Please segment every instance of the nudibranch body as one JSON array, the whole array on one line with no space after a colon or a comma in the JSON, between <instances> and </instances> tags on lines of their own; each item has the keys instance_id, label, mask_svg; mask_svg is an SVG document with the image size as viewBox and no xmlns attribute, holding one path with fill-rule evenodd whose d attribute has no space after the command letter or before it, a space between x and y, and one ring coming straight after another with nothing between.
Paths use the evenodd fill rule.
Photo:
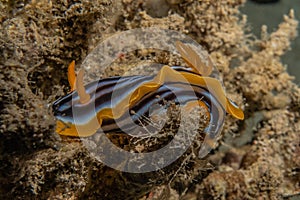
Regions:
<instances>
[{"instance_id":1,"label":"nudibranch body","mask_svg":"<svg viewBox=\"0 0 300 200\"><path fill-rule=\"evenodd\" d=\"M243 111L234 104L231 100L227 98L219 80L208 76L212 73L213 63L209 58L207 63L203 62L198 54L189 46L178 41L176 46L180 54L190 68L178 66L163 66L156 75L148 76L139 75L120 77L111 77L92 82L83 87L83 71L79 71L77 77L75 77L74 62L70 63L68 74L68 79L71 86L71 92L53 103L53 108L54 114L57 119L56 133L63 135L85 137L95 134L100 127L105 133L120 131L118 130L133 131L132 126L127 122L129 120L137 123L141 117L149 114L149 110L153 105L162 104L163 101L173 101L185 106L198 105L206 109L209 123L205 129L206 136L206 147L202 145L203 153L209 148L209 140L213 140L219 136L226 113L230 114L238 119L244 119ZM74 110L76 110L76 122L74 119Z\"/></svg>"}]
</instances>

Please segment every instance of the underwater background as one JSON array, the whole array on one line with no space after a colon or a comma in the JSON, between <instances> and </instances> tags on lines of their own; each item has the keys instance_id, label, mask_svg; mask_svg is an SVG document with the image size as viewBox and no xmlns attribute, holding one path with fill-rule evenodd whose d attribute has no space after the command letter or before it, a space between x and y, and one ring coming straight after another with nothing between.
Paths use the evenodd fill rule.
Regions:
<instances>
[{"instance_id":1,"label":"underwater background","mask_svg":"<svg viewBox=\"0 0 300 200\"><path fill-rule=\"evenodd\" d=\"M258 37L260 37L261 25L268 25L268 31L271 32L276 28L282 19L282 16L286 13L291 9L295 9L295 15L297 19L300 19L300 0L281 0L271 3L259 3L252 1L247 1L241 9L243 13L247 14L248 22L252 28L252 32ZM296 78L295 81L299 86L300 82L300 37L298 36L293 42L291 46L291 50L286 53L282 58L283 63L287 64L288 72ZM300 30L298 26L298 32Z\"/></svg>"},{"instance_id":2,"label":"underwater background","mask_svg":"<svg viewBox=\"0 0 300 200\"><path fill-rule=\"evenodd\" d=\"M268 4L260 4L244 0L109 0L0 0L0 170L0 199L125 199L191 199L195 200L218 199L300 199L300 90L299 86L300 78L293 80L293 76L299 75L299 52L298 21L300 17L299 0L283 0ZM55 132L56 120L50 106L55 100L69 93L67 66L74 59L78 70L82 62L99 43L114 34L133 29L152 27L172 30L186 34L203 46L208 52L222 76L227 96L244 110L245 120L238 120L228 115L225 120L218 147L203 159L198 159L194 154L194 145L178 160L162 170L158 170L152 173L125 173L109 167L95 159L82 143L81 138L61 136ZM88 71L96 78L123 74L146 60L173 66L181 60L165 52L135 51L126 56L122 55L103 75L93 71ZM127 148L135 145L124 136L116 133L110 135L110 139L116 144ZM149 150L146 142L138 146L137 150ZM142 64L140 70L131 73L146 71ZM268 25L261 32L263 24ZM191 125L188 132L195 128ZM164 140L159 145L169 142ZM201 138L194 144L202 142ZM128 43L136 41L128 39ZM165 138L169 139L168 131Z\"/></svg>"}]
</instances>

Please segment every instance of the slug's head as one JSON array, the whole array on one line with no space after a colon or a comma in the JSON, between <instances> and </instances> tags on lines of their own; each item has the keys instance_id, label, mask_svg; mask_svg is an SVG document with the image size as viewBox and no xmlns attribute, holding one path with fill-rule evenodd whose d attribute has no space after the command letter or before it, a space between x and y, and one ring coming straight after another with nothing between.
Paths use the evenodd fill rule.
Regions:
<instances>
[{"instance_id":1,"label":"slug's head","mask_svg":"<svg viewBox=\"0 0 300 200\"><path fill-rule=\"evenodd\" d=\"M75 69L75 63L74 61L69 65L68 72L68 79L71 89L70 93L63 97L55 101L52 105L53 113L57 120L56 125L56 132L62 135L78 136L77 129L75 126L74 118L73 114L74 108L75 107L78 113L79 111L82 117L82 122L86 122L83 124L88 124L88 119L91 119L86 111L90 104L92 103L90 94L87 93L83 84L83 77L84 73L82 69L79 71L76 78Z\"/></svg>"},{"instance_id":2,"label":"slug's head","mask_svg":"<svg viewBox=\"0 0 300 200\"><path fill-rule=\"evenodd\" d=\"M55 116L57 117L62 116L60 117L67 116L71 116L72 106L72 104L83 104L81 105L87 104L90 100L91 99L90 94L87 93L84 86L83 81L84 71L82 70L79 71L76 78L75 69L75 61L72 61L68 68L68 79L70 86L70 93L64 97L61 98L55 101L52 106L53 106L53 111ZM77 93L74 97L73 94L74 92L78 92Z\"/></svg>"}]
</instances>

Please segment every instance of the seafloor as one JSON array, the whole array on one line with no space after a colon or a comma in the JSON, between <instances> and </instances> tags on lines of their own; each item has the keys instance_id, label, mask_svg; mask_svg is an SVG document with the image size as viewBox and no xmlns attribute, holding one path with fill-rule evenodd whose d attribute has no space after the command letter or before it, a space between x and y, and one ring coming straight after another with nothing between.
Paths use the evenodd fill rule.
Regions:
<instances>
[{"instance_id":1,"label":"seafloor","mask_svg":"<svg viewBox=\"0 0 300 200\"><path fill-rule=\"evenodd\" d=\"M266 27L262 28L261 38L254 37L247 23L247 17L238 10L245 0L196 1L188 0L125 0L121 1L103 0L17 0L0 0L0 7L0 54L0 83L1 87L0 102L1 121L0 126L0 184L0 199L7 199L238 199L298 199L300 191L300 90L286 70L281 58L290 47L292 41L297 35L297 21L292 10L284 16L277 29L271 32ZM228 116L223 129L223 137L218 148L203 161L187 155L173 165L159 172L143 174L132 174L119 172L105 166L91 157L78 139L58 136L55 132L55 121L50 104L57 98L68 92L67 66L74 58L79 65L100 41L117 32L140 27L156 27L174 30L187 34L207 49L223 78L227 95L243 108L246 120L240 121Z\"/></svg>"}]
</instances>

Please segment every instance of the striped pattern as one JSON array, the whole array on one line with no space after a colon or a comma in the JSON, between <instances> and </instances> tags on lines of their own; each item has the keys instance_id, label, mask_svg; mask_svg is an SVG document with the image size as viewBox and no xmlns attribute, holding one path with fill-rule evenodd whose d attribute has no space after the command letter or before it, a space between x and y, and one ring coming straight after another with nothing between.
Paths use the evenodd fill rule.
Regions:
<instances>
[{"instance_id":1,"label":"striped pattern","mask_svg":"<svg viewBox=\"0 0 300 200\"><path fill-rule=\"evenodd\" d=\"M117 118L105 118L98 120L103 131L108 132L132 131L132 126L131 122L138 124L142 116L149 117L149 109L155 105L163 105L166 100L178 104L183 105L191 101L197 101L201 100L209 111L209 116L210 122L205 131L210 133L212 138L219 134L226 113L224 103L220 102L216 96L211 93L206 85L200 85L192 84L186 81L184 82L176 81L174 80L168 80L158 87L137 97L137 101L135 101L134 105L129 105L127 109ZM151 82L156 76L127 76L125 77L112 77L93 82L86 85L86 92L92 96L91 100L86 104L80 104L77 92L75 91L59 99L53 103L53 109L55 117L60 121L67 124L78 124L78 121L83 124L93 118L96 114L105 109L113 108L118 111L117 105L139 88L147 83ZM203 79L200 75L190 71L186 68L178 66L170 67L171 72L176 72L180 74L184 73L190 75L198 76ZM69 129L67 127L63 130L57 130L58 134L66 135L77 136L77 133L71 133L65 130ZM77 123L74 120L73 113L73 109L76 109L77 117ZM170 72L168 76L172 76ZM134 115L131 111L134 111Z\"/></svg>"}]
</instances>

